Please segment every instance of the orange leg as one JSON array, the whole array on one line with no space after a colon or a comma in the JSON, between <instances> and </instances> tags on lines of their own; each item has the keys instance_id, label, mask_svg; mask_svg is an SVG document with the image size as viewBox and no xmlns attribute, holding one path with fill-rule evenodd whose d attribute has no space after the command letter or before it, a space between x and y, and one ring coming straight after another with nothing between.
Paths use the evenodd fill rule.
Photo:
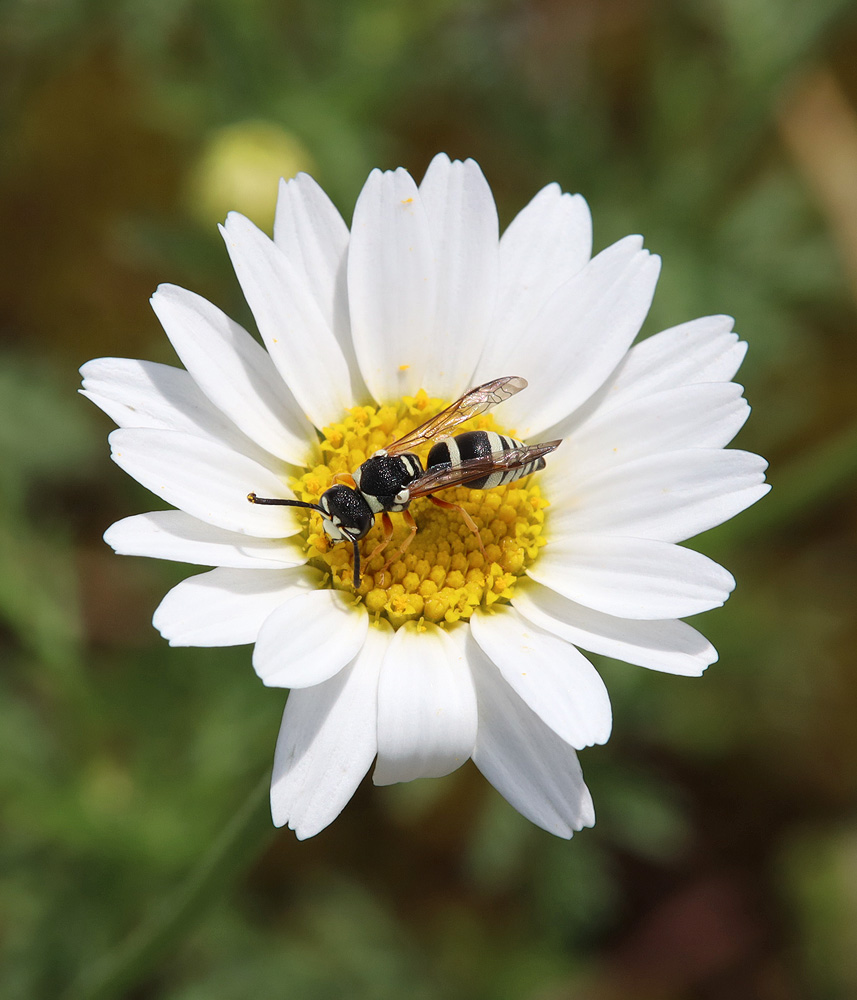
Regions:
<instances>
[{"instance_id":1,"label":"orange leg","mask_svg":"<svg viewBox=\"0 0 857 1000\"><path fill-rule=\"evenodd\" d=\"M406 509L402 513L404 519L410 530L408 535L398 547L388 556L387 560L382 568L382 572L386 570L391 564L394 561L404 554L414 538L417 531L417 525L410 511Z\"/></svg>"},{"instance_id":2,"label":"orange leg","mask_svg":"<svg viewBox=\"0 0 857 1000\"><path fill-rule=\"evenodd\" d=\"M352 489L356 489L356 484L351 473L336 473L333 478L333 482L336 484L344 484Z\"/></svg>"},{"instance_id":3,"label":"orange leg","mask_svg":"<svg viewBox=\"0 0 857 1000\"><path fill-rule=\"evenodd\" d=\"M478 527L470 515L462 506L440 499L433 495L429 495L428 499L437 506L449 510L455 510L459 511L465 523L470 530L475 533L483 556L487 560L487 556Z\"/></svg>"},{"instance_id":4,"label":"orange leg","mask_svg":"<svg viewBox=\"0 0 857 1000\"><path fill-rule=\"evenodd\" d=\"M377 555L382 553L392 539L393 531L393 524L388 512L384 511L382 515L383 538L378 543L366 559L367 564Z\"/></svg>"}]
</instances>

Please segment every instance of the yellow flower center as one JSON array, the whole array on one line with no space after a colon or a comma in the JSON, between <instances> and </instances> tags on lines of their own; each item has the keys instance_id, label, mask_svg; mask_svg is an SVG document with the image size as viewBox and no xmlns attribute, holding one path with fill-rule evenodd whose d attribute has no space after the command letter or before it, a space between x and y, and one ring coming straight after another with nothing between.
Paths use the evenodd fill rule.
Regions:
<instances>
[{"instance_id":1,"label":"yellow flower center","mask_svg":"<svg viewBox=\"0 0 857 1000\"><path fill-rule=\"evenodd\" d=\"M396 629L407 621L423 619L441 624L468 619L475 610L511 598L516 581L536 557L545 540L543 533L545 501L532 477L490 490L474 490L464 486L441 491L440 499L463 507L478 527L482 546L459 512L435 506L428 498L416 498L409 507L419 530L403 554L398 549L411 532L399 513L390 513L395 533L383 553L367 558L383 538L380 514L372 530L359 544L362 557L362 581L358 592L371 614L386 617ZM336 474L352 473L372 455L442 410L446 404L420 390L416 397L404 397L400 404L379 407L361 406L348 410L343 420L325 428L320 447L323 462L290 482L297 499L317 504L322 493L332 485ZM329 586L353 592L353 552L351 542L332 542L323 531L320 513L311 512L304 534L310 562L329 572ZM497 426L489 413L460 424L455 433L471 430L494 430L515 435ZM424 464L428 447L417 452Z\"/></svg>"}]
</instances>

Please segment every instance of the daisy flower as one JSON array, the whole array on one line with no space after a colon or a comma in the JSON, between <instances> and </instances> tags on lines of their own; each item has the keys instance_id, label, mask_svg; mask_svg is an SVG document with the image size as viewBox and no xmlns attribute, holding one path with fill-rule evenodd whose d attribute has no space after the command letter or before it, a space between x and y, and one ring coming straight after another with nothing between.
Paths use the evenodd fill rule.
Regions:
<instances>
[{"instance_id":1,"label":"daisy flower","mask_svg":"<svg viewBox=\"0 0 857 1000\"><path fill-rule=\"evenodd\" d=\"M634 344L656 288L660 262L632 235L591 257L591 219L585 200L552 184L539 191L500 237L493 195L478 165L438 155L418 187L407 171L372 171L357 201L350 231L320 187L305 173L281 184L272 241L243 216L230 214L221 233L265 347L214 305L182 287L162 285L151 302L183 366L105 358L83 365L83 392L120 425L109 439L115 463L173 508L127 517L107 530L105 540L120 554L164 558L212 568L171 589L154 614L154 624L172 645L221 646L254 643L253 667L266 686L290 688L275 756L271 795L273 819L305 839L338 816L373 762L376 785L446 775L469 759L513 806L537 825L564 838L595 821L575 750L608 740L612 715L605 685L581 649L673 674L698 675L717 658L714 648L682 618L722 605L735 585L729 572L681 542L730 518L765 494L763 459L726 447L750 412L733 378L745 353L727 316L701 317ZM496 489L457 487L441 494L473 520L419 498L410 505L419 529L406 551L395 554L410 531L398 513L388 553L369 558L383 531L378 523L364 540L361 585L354 590L352 545L330 539L316 510L248 503L248 494L315 504L332 483L481 383L506 376L524 377L530 386L455 430L492 429L529 443L563 439L544 470Z\"/></svg>"}]
</instances>

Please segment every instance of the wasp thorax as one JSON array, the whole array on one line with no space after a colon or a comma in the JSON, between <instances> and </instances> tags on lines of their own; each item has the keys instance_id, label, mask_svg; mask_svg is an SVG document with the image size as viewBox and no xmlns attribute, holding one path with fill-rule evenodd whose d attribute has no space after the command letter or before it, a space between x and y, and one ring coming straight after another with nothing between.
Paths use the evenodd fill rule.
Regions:
<instances>
[{"instance_id":1,"label":"wasp thorax","mask_svg":"<svg viewBox=\"0 0 857 1000\"><path fill-rule=\"evenodd\" d=\"M375 453L445 407L445 403L421 392L415 397L405 397L398 406L356 407L346 413L342 421L326 428L320 445L323 462L291 483L297 498L320 506L325 513L308 513L305 534L310 560L328 570L332 587L353 591L353 539L360 539L362 581L358 591L370 612L387 618L396 628L407 621L423 618L441 624L469 618L475 610L512 597L515 584L546 542L543 531L547 502L540 494L537 476L493 489L475 490L465 486L442 491L438 498L463 507L477 525L485 554L459 511L438 507L425 498L414 500L408 507L419 528L406 551L384 568L385 555L368 558L383 537L381 519L358 491L333 481L336 475L350 475L361 490L379 490L389 480L391 504L408 503L400 484L402 471L375 459L409 463L409 456L393 458ZM401 513L390 513L394 532L387 551L394 552L410 532ZM485 429L505 432L488 413L462 424L461 430Z\"/></svg>"}]
</instances>

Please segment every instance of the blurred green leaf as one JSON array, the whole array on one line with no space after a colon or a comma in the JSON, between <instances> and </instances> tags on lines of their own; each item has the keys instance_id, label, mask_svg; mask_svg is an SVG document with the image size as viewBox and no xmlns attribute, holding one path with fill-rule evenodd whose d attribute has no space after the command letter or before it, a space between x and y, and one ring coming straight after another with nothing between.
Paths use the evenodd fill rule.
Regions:
<instances>
[{"instance_id":1,"label":"blurred green leaf","mask_svg":"<svg viewBox=\"0 0 857 1000\"><path fill-rule=\"evenodd\" d=\"M853 961L857 947L857 830L853 826L840 828L820 828L795 831L779 857L778 872L785 905L795 921L798 938L797 946L820 996L849 998L857 991L857 964Z\"/></svg>"},{"instance_id":2,"label":"blurred green leaf","mask_svg":"<svg viewBox=\"0 0 857 1000\"><path fill-rule=\"evenodd\" d=\"M48 365L7 355L0 370L0 585L0 614L19 637L20 642L49 665L68 664L81 637L75 568L70 540L58 517L57 504L52 494L60 480L83 480L96 448L91 425L74 394L70 393Z\"/></svg>"}]
</instances>

